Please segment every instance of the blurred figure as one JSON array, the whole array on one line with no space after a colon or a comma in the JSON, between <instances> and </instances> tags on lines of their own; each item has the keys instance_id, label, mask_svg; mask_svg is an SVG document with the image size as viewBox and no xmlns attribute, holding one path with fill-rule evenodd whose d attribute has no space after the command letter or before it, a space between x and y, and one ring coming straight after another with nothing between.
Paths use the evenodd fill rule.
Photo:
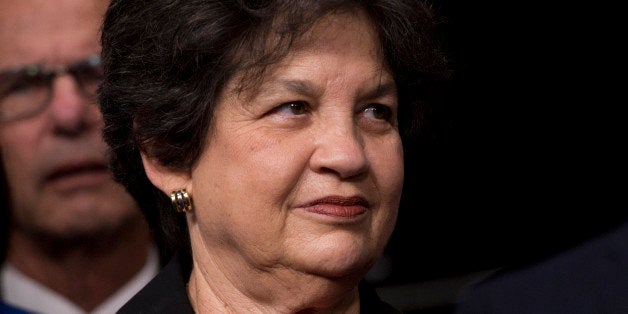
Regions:
<instances>
[{"instance_id":1,"label":"blurred figure","mask_svg":"<svg viewBox=\"0 0 628 314\"><path fill-rule=\"evenodd\" d=\"M7 200L9 208L7 248L0 275L2 301L11 306L38 313L113 313L153 277L159 267L159 258L148 227L134 201L121 186L114 182L107 166L106 146L101 137L103 121L95 102L95 94L102 75L100 63L99 29L108 2L99 0L0 0L0 148L5 188L0 197Z\"/></svg>"},{"instance_id":2,"label":"blurred figure","mask_svg":"<svg viewBox=\"0 0 628 314\"><path fill-rule=\"evenodd\" d=\"M615 313L620 314L628 313L628 221L620 226L582 244L535 265L515 271L504 271L466 289L456 310L455 314L560 314L564 313L579 314Z\"/></svg>"}]
</instances>

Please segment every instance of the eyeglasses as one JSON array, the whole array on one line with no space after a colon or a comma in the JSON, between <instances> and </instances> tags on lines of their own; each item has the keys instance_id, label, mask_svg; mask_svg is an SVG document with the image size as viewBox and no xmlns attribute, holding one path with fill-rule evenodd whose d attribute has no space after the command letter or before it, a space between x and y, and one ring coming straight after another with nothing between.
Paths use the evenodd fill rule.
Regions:
<instances>
[{"instance_id":1,"label":"eyeglasses","mask_svg":"<svg viewBox=\"0 0 628 314\"><path fill-rule=\"evenodd\" d=\"M95 103L95 98L98 87L102 80L103 74L100 57L95 54L86 59L67 66L53 68L34 65L25 66L20 68L7 70L0 73L0 122L15 121L33 116L44 110L48 105L52 97L55 78L67 74L71 75L77 83L83 96L89 101Z\"/></svg>"}]
</instances>

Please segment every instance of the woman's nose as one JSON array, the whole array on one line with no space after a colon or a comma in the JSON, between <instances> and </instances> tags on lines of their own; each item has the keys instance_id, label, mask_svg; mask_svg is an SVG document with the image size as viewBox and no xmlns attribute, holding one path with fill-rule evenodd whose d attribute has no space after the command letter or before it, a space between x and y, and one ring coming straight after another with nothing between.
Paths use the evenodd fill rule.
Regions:
<instances>
[{"instance_id":1,"label":"woman's nose","mask_svg":"<svg viewBox=\"0 0 628 314\"><path fill-rule=\"evenodd\" d=\"M359 176L367 172L370 167L364 144L358 129L351 123L336 123L333 126L326 122L320 129L315 140L316 145L315 150L311 158L310 163L313 170L321 173L328 172L334 173L343 179Z\"/></svg>"},{"instance_id":2,"label":"woman's nose","mask_svg":"<svg viewBox=\"0 0 628 314\"><path fill-rule=\"evenodd\" d=\"M94 101L83 93L77 81L70 75L65 74L56 78L52 84L52 88L48 113L53 122L55 132L65 135L75 135L91 128L94 124L94 115L93 111L98 109L91 103Z\"/></svg>"}]
</instances>

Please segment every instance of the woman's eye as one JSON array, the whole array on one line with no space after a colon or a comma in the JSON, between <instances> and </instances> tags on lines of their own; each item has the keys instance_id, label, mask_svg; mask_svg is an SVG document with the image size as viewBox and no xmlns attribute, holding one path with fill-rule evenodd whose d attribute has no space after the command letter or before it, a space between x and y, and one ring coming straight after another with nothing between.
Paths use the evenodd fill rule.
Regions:
<instances>
[{"instance_id":1,"label":"woman's eye","mask_svg":"<svg viewBox=\"0 0 628 314\"><path fill-rule=\"evenodd\" d=\"M368 117L379 120L390 121L391 121L393 114L392 110L390 107L380 104L370 104L365 108L363 110L364 114Z\"/></svg>"},{"instance_id":2,"label":"woman's eye","mask_svg":"<svg viewBox=\"0 0 628 314\"><path fill-rule=\"evenodd\" d=\"M308 111L308 105L306 102L302 101L291 101L293 102L288 102L281 105L274 110L274 111L278 113L282 113L294 115L302 115L307 113Z\"/></svg>"}]
</instances>

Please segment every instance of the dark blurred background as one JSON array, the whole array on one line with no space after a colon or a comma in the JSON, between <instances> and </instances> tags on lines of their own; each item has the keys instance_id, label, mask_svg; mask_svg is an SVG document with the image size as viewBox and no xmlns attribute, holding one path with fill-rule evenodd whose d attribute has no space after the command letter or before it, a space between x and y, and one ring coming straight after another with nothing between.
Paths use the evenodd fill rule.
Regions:
<instances>
[{"instance_id":1,"label":"dark blurred background","mask_svg":"<svg viewBox=\"0 0 628 314\"><path fill-rule=\"evenodd\" d=\"M406 145L406 181L397 228L382 260L369 277L380 286L380 294L409 313L448 313L455 302L456 294L462 286L479 280L496 269L521 267L553 255L602 233L628 219L625 198L626 184L624 147L627 143L623 109L627 102L624 97L623 43L617 10L602 3L542 3L499 1L490 2L434 0L434 9L444 20L439 27L454 73L443 101L432 114L434 124L430 133Z\"/></svg>"}]
</instances>

